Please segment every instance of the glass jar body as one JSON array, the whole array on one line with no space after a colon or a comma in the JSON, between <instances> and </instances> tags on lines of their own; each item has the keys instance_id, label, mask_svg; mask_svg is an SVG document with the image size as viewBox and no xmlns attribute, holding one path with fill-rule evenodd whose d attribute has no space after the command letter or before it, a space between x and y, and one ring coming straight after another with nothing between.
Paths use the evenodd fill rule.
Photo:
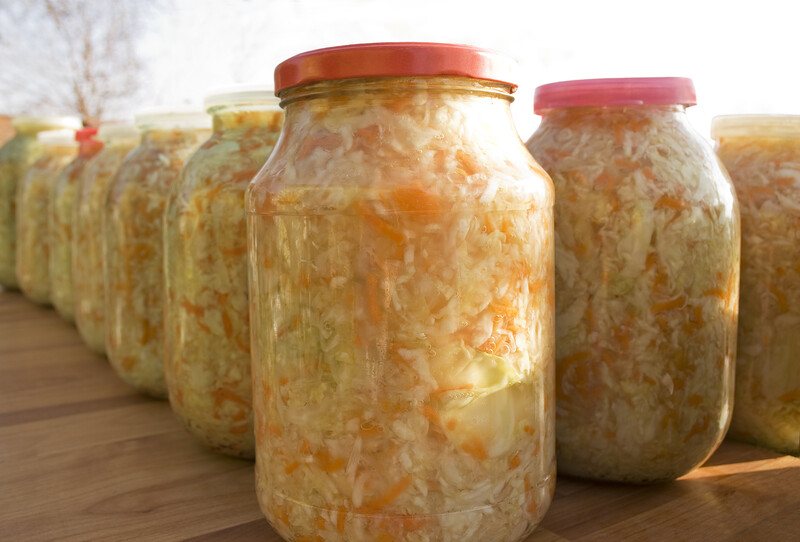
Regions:
<instances>
[{"instance_id":1,"label":"glass jar body","mask_svg":"<svg viewBox=\"0 0 800 542\"><path fill-rule=\"evenodd\" d=\"M718 153L732 178L741 208L742 226L742 266L735 404L730 433L732 437L768 447L780 452L800 455L800 313L795 301L800 290L800 172L800 134L790 137L763 137L754 135L719 139Z\"/></svg>"},{"instance_id":2,"label":"glass jar body","mask_svg":"<svg viewBox=\"0 0 800 542\"><path fill-rule=\"evenodd\" d=\"M141 144L129 154L120 166L110 185L104 208L103 263L104 272L106 352L110 363L121 379L141 392L157 398L166 398L167 392L163 367L163 312L164 308L163 261L163 216L169 191L178 178L185 161L209 134L208 130L154 129L143 132Z\"/></svg>"},{"instance_id":3,"label":"glass jar body","mask_svg":"<svg viewBox=\"0 0 800 542\"><path fill-rule=\"evenodd\" d=\"M591 478L635 482L675 479L703 462L717 447L729 425L732 403L739 279L739 215L735 195L711 148L688 126L682 106L563 109L548 112L527 147L550 174L556 186L557 396L558 459L560 472Z\"/></svg>"},{"instance_id":4,"label":"glass jar body","mask_svg":"<svg viewBox=\"0 0 800 542\"><path fill-rule=\"evenodd\" d=\"M50 246L49 267L51 298L52 303L62 318L69 322L74 322L74 299L71 252L73 233L73 222L76 211L77 197L82 176L90 159L99 151L100 142L92 142L81 149L80 154L60 173L53 188L49 213Z\"/></svg>"},{"instance_id":5,"label":"glass jar body","mask_svg":"<svg viewBox=\"0 0 800 542\"><path fill-rule=\"evenodd\" d=\"M71 252L76 325L83 340L90 349L99 354L105 354L105 301L103 259L104 205L115 173L129 152L137 146L138 140L134 138L105 141L105 147L89 163L80 183L73 230L74 232Z\"/></svg>"},{"instance_id":6,"label":"glass jar body","mask_svg":"<svg viewBox=\"0 0 800 542\"><path fill-rule=\"evenodd\" d=\"M324 532L327 540L372 541L379 535L396 539L516 541L532 530L548 508L554 486L553 363L553 255L551 182L522 146L510 119L509 98L503 86L456 78L395 78L313 84L285 96L287 119L279 145L247 192L257 489L263 513L282 536L289 540Z\"/></svg>"},{"instance_id":7,"label":"glass jar body","mask_svg":"<svg viewBox=\"0 0 800 542\"><path fill-rule=\"evenodd\" d=\"M276 143L282 123L283 112L273 109L228 107L214 113L215 129L213 135L190 158L169 198L165 224L166 319L165 334L165 372L172 408L191 433L209 447L222 453L247 458L255 457L251 401L249 307L248 303L246 227L244 197L246 187L263 165Z\"/></svg>"},{"instance_id":8,"label":"glass jar body","mask_svg":"<svg viewBox=\"0 0 800 542\"><path fill-rule=\"evenodd\" d=\"M41 156L30 168L18 186L16 208L16 254L15 261L17 281L22 292L31 300L39 304L51 304L51 296L49 264L51 237L49 221L49 211L54 186L59 174L75 156L76 150L73 146L46 146L40 152Z\"/></svg>"},{"instance_id":9,"label":"glass jar body","mask_svg":"<svg viewBox=\"0 0 800 542\"><path fill-rule=\"evenodd\" d=\"M29 133L19 132L0 149L0 285L7 288L18 288L16 273L16 205L17 185L24 177L27 171L38 157L40 147L36 140L36 132Z\"/></svg>"}]
</instances>

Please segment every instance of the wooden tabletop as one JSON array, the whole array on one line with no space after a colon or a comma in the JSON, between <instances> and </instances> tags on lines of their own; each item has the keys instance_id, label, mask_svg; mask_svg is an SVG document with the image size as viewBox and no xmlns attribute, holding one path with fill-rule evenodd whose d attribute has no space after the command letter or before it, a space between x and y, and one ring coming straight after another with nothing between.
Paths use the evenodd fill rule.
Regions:
<instances>
[{"instance_id":1,"label":"wooden tabletop","mask_svg":"<svg viewBox=\"0 0 800 542\"><path fill-rule=\"evenodd\" d=\"M167 403L139 396L117 379L106 361L84 348L75 330L50 310L35 306L16 293L0 292L0 541L115 541L132 540L251 541L276 542L280 540L263 518L255 498L252 463L216 455L197 445L173 417ZM600 485L560 477L555 501L541 526L527 542L603 540L693 541L698 540L800 540L800 458L779 455L738 443L726 442L707 464L679 481L655 486Z\"/></svg>"}]
</instances>

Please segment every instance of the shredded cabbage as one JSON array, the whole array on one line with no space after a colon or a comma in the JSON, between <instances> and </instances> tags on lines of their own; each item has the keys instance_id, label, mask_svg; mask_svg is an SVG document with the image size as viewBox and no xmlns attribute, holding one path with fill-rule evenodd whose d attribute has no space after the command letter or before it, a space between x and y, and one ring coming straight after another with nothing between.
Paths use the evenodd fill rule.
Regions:
<instances>
[{"instance_id":1,"label":"shredded cabbage","mask_svg":"<svg viewBox=\"0 0 800 542\"><path fill-rule=\"evenodd\" d=\"M81 143L80 155L67 165L57 178L52 192L49 214L50 248L49 267L51 302L62 317L69 322L74 322L74 300L71 251L73 232L73 222L76 210L77 197L81 178L90 159L99 152L102 145L99 141L90 140Z\"/></svg>"},{"instance_id":2,"label":"shredded cabbage","mask_svg":"<svg viewBox=\"0 0 800 542\"><path fill-rule=\"evenodd\" d=\"M17 191L16 214L16 273L19 287L30 300L40 304L49 304L51 300L49 265L50 235L48 216L52 192L59 174L76 155L76 145L42 145L41 155L20 182Z\"/></svg>"},{"instance_id":3,"label":"shredded cabbage","mask_svg":"<svg viewBox=\"0 0 800 542\"><path fill-rule=\"evenodd\" d=\"M783 138L751 136L725 137L723 133L718 145L718 153L733 179L741 206L742 220L742 293L740 309L735 405L730 434L735 437L769 447L781 452L800 455L800 304L800 157L800 136Z\"/></svg>"},{"instance_id":4,"label":"shredded cabbage","mask_svg":"<svg viewBox=\"0 0 800 542\"><path fill-rule=\"evenodd\" d=\"M165 371L173 410L197 438L213 449L231 455L249 458L254 457L254 444L251 402L250 347L246 253L245 188L266 160L278 138L283 116L281 110L231 106L214 113L215 132L188 161L179 181L172 190L166 213L165 245L166 311Z\"/></svg>"},{"instance_id":5,"label":"shredded cabbage","mask_svg":"<svg viewBox=\"0 0 800 542\"><path fill-rule=\"evenodd\" d=\"M711 149L688 127L682 108L674 107L556 109L545 114L541 125L528 143L529 150L551 175L556 187L556 226L557 434L559 471L589 478L636 482L674 479L703 462L715 450L726 431L731 412L739 278L739 220L735 194Z\"/></svg>"},{"instance_id":6,"label":"shredded cabbage","mask_svg":"<svg viewBox=\"0 0 800 542\"><path fill-rule=\"evenodd\" d=\"M138 138L130 136L104 138L104 148L89 163L81 179L75 213L73 243L71 252L74 296L75 300L75 321L80 334L87 346L96 353L105 354L105 309L103 263L103 211L107 195L115 173L126 156L138 143Z\"/></svg>"},{"instance_id":7,"label":"shredded cabbage","mask_svg":"<svg viewBox=\"0 0 800 542\"><path fill-rule=\"evenodd\" d=\"M510 541L522 539L543 517L552 496L554 477L552 184L520 143L509 117L505 87L453 77L329 83L304 87L287 98L287 123L279 146L248 191L257 489L263 511L276 530L288 540L361 541Z\"/></svg>"},{"instance_id":8,"label":"shredded cabbage","mask_svg":"<svg viewBox=\"0 0 800 542\"><path fill-rule=\"evenodd\" d=\"M141 143L121 164L110 185L104 211L103 264L104 269L106 350L109 361L120 378L141 392L160 399L168 397L163 368L163 315L164 303L163 272L163 215L170 187L175 183L186 160L210 133L207 129L175 129L156 128L143 131Z\"/></svg>"}]
</instances>

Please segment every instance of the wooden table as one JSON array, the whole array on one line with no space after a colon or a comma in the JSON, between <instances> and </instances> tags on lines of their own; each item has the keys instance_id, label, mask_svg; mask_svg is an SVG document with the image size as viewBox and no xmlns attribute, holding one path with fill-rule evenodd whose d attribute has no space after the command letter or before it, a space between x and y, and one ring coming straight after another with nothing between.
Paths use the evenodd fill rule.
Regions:
<instances>
[{"instance_id":1,"label":"wooden table","mask_svg":"<svg viewBox=\"0 0 800 542\"><path fill-rule=\"evenodd\" d=\"M70 541L105 540L280 541L263 518L255 499L252 463L211 454L195 443L174 418L166 403L139 396L116 378L106 361L84 349L75 329L61 320L53 311L35 306L16 293L0 292L0 541L49 540ZM800 460L728 441L706 465L677 482L655 486L600 485L563 478L559 480L556 499L542 526L529 538L529 542L576 540L767 540L800 540Z\"/></svg>"}]
</instances>

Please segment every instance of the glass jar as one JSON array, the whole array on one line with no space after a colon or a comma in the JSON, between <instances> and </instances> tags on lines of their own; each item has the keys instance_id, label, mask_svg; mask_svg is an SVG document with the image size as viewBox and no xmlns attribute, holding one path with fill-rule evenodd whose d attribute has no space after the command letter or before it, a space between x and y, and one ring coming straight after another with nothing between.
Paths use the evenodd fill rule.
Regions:
<instances>
[{"instance_id":1,"label":"glass jar","mask_svg":"<svg viewBox=\"0 0 800 542\"><path fill-rule=\"evenodd\" d=\"M271 90L250 88L212 95L206 99L206 108L213 117L214 133L190 158L170 197L166 215L165 257L166 283L165 369L172 408L192 434L214 450L239 457L254 458L254 443L251 401L249 312L247 280L245 189L266 160L277 140L283 120L283 114Z\"/></svg>"},{"instance_id":2,"label":"glass jar","mask_svg":"<svg viewBox=\"0 0 800 542\"><path fill-rule=\"evenodd\" d=\"M205 113L193 111L154 111L137 115L136 124L141 134L141 143L121 164L110 186L104 212L103 261L105 294L106 334L106 350L110 363L120 378L141 392L159 398L167 398L163 364L163 312L164 308L163 217L170 188L177 180L185 161L209 135L210 119Z\"/></svg>"},{"instance_id":3,"label":"glass jar","mask_svg":"<svg viewBox=\"0 0 800 542\"><path fill-rule=\"evenodd\" d=\"M730 421L732 403L739 275L739 212L732 186L709 145L689 126L684 108L695 103L692 81L680 78L590 80L556 83L537 88L535 110L542 115L542 123L527 145L553 179L556 189L556 349L557 439L559 472L590 478L631 482L648 482L678 478L703 462L718 447Z\"/></svg>"},{"instance_id":4,"label":"glass jar","mask_svg":"<svg viewBox=\"0 0 800 542\"><path fill-rule=\"evenodd\" d=\"M68 322L74 322L74 302L71 260L71 251L73 232L73 223L80 180L90 159L96 155L102 147L102 143L94 138L97 128L84 128L77 131L75 138L79 146L78 156L61 172L55 182L50 202L49 217L50 244L49 267L51 298L52 303L60 315Z\"/></svg>"},{"instance_id":5,"label":"glass jar","mask_svg":"<svg viewBox=\"0 0 800 542\"><path fill-rule=\"evenodd\" d=\"M778 115L719 116L713 122L712 133L718 144L717 152L732 178L741 208L742 226L742 259L741 294L734 410L730 436L768 447L780 452L800 455L800 307L796 304L800 296L800 116Z\"/></svg>"},{"instance_id":6,"label":"glass jar","mask_svg":"<svg viewBox=\"0 0 800 542\"><path fill-rule=\"evenodd\" d=\"M51 303L49 265L50 233L48 220L53 188L60 173L76 156L77 148L74 130L41 131L37 136L37 142L40 147L39 157L30 168L17 187L16 216L16 272L18 284L21 290L31 301L41 304Z\"/></svg>"},{"instance_id":7,"label":"glass jar","mask_svg":"<svg viewBox=\"0 0 800 542\"><path fill-rule=\"evenodd\" d=\"M538 524L549 505L554 487L553 184L521 144L511 118L510 62L495 53L469 47L432 44L370 44L319 50L289 59L276 68L276 88L287 118L278 146L247 192L257 489L261 507L271 524L287 541L316 537L330 541L521 540Z\"/></svg>"},{"instance_id":8,"label":"glass jar","mask_svg":"<svg viewBox=\"0 0 800 542\"><path fill-rule=\"evenodd\" d=\"M16 135L0 148L0 286L8 288L17 288L16 267L15 259L16 251L16 203L17 185L37 158L40 150L36 140L37 135L40 131L59 129L76 129L80 127L80 120L70 117L16 117L12 122Z\"/></svg>"},{"instance_id":9,"label":"glass jar","mask_svg":"<svg viewBox=\"0 0 800 542\"><path fill-rule=\"evenodd\" d=\"M139 133L131 123L102 124L98 131L98 139L104 144L103 148L89 163L81 180L76 207L72 253L72 268L75 303L75 321L81 337L90 349L99 354L105 354L105 311L103 261L103 210L114 175L124 159L139 144Z\"/></svg>"}]
</instances>

